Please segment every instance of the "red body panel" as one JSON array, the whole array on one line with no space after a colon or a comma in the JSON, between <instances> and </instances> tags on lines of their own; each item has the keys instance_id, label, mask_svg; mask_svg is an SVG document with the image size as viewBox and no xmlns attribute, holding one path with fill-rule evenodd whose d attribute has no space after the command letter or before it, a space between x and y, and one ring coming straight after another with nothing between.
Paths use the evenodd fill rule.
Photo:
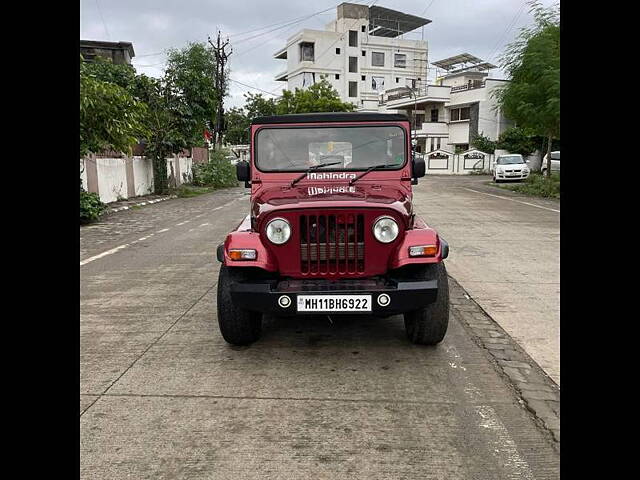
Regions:
<instances>
[{"instance_id":1,"label":"red body panel","mask_svg":"<svg viewBox=\"0 0 640 480\"><path fill-rule=\"evenodd\" d=\"M409 257L409 246L440 244L437 233L413 215L411 181L411 164L409 160L399 170L372 171L349 187L349 178L333 179L315 179L305 178L291 188L291 181L300 176L300 172L262 172L256 169L253 148L251 152L251 213L225 241L224 260L226 265L259 267L269 271L277 271L280 275L295 278L321 277L330 279L359 278L384 274L390 269L413 263L434 263L442 260L440 247L436 258ZM264 231L267 222L276 217L285 218L291 225L292 235L284 245L275 245L266 239ZM389 244L380 243L373 235L372 226L376 219L384 215L393 217L399 225L399 236ZM232 261L228 256L229 248L253 248L257 250L256 261ZM399 125L404 129L407 142L407 152L411 151L409 122L367 122L366 125ZM278 129L290 126L325 126L320 123L278 124ZM253 147L256 132L264 126L251 125L251 143ZM340 226L341 217L347 225L350 219L364 224ZM342 255L351 256L353 264L341 263ZM363 125L363 123L336 123L331 126ZM322 173L342 173L325 168Z\"/></svg>"}]
</instances>

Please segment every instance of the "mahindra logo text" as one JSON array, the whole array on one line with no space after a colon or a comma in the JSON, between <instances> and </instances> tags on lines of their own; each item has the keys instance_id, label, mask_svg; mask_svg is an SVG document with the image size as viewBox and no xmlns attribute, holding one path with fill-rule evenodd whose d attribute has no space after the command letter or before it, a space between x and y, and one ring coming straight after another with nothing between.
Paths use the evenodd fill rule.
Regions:
<instances>
[{"instance_id":1,"label":"mahindra logo text","mask_svg":"<svg viewBox=\"0 0 640 480\"><path fill-rule=\"evenodd\" d=\"M309 179L314 180L329 180L348 179L352 179L356 177L356 173L339 172L341 173L331 172L311 172L308 176Z\"/></svg>"}]
</instances>

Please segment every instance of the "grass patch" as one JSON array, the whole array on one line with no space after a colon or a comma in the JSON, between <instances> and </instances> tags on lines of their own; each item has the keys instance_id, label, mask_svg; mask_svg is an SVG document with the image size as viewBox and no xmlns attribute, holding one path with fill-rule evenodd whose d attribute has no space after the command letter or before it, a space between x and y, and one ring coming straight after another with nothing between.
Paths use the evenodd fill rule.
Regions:
<instances>
[{"instance_id":1,"label":"grass patch","mask_svg":"<svg viewBox=\"0 0 640 480\"><path fill-rule=\"evenodd\" d=\"M187 185L180 185L175 192L178 198L188 198L212 192L215 190L215 187L210 187Z\"/></svg>"},{"instance_id":2,"label":"grass patch","mask_svg":"<svg viewBox=\"0 0 640 480\"><path fill-rule=\"evenodd\" d=\"M536 172L532 172L528 178L521 183L501 184L492 184L504 189L506 189L520 193L535 196L547 198L560 198L560 175L556 173L553 173L550 178L545 177L540 173Z\"/></svg>"}]
</instances>

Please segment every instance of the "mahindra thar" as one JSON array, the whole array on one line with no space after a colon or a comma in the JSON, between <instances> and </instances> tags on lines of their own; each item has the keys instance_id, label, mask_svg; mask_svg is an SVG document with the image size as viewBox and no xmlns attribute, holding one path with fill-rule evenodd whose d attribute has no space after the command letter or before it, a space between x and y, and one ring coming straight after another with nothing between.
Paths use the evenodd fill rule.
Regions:
<instances>
[{"instance_id":1,"label":"mahindra thar","mask_svg":"<svg viewBox=\"0 0 640 480\"><path fill-rule=\"evenodd\" d=\"M443 260L448 256L448 244L414 212L412 188L425 173L424 159L413 155L409 121L406 115L373 113L312 113L254 118L250 127L250 162L237 162L237 178L251 188L250 212L217 249L217 258L221 263L217 293L217 313L221 334L229 344L248 345L260 337L263 314L288 316L357 314L384 317L403 313L407 337L416 344L436 344L444 338L448 326L449 298L447 274Z\"/></svg>"}]
</instances>

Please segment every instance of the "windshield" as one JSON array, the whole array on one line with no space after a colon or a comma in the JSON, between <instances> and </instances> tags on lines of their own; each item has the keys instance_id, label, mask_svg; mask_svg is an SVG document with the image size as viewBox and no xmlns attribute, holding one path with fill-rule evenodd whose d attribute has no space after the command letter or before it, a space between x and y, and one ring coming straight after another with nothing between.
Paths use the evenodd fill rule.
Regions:
<instances>
[{"instance_id":1,"label":"windshield","mask_svg":"<svg viewBox=\"0 0 640 480\"><path fill-rule=\"evenodd\" d=\"M364 170L375 165L386 165L393 170L403 166L405 162L406 140L404 130L398 126L361 126L345 127L310 127L266 128L260 129L256 135L255 145L256 149L255 160L257 168L262 171L304 171L314 166L326 163L333 163L325 170Z\"/></svg>"},{"instance_id":2,"label":"windshield","mask_svg":"<svg viewBox=\"0 0 640 480\"><path fill-rule=\"evenodd\" d=\"M498 158L497 160L497 164L500 165L520 164L525 163L522 156L520 155L512 155L508 156L503 156Z\"/></svg>"}]
</instances>

